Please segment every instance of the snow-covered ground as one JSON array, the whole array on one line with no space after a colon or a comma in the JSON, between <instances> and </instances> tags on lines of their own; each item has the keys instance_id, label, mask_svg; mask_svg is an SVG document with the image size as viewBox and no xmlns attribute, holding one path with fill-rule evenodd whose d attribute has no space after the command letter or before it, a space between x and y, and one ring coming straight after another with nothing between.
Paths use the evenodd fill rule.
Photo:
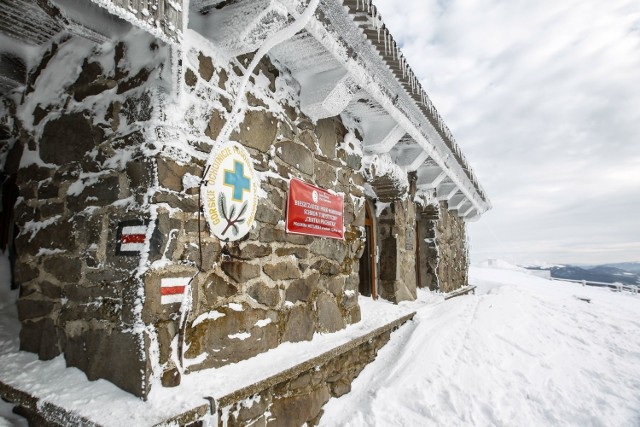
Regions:
<instances>
[{"instance_id":1,"label":"snow-covered ground","mask_svg":"<svg viewBox=\"0 0 640 427\"><path fill-rule=\"evenodd\" d=\"M471 269L471 283L478 285L478 294L446 300L427 292L419 291L419 302L403 303L401 308L418 311L415 319L394 333L390 342L380 352L375 362L367 367L354 382L352 392L327 404L321 424L325 426L490 426L511 425L526 426L557 425L593 426L640 426L640 296L538 278L505 264L498 268L476 267ZM0 426L26 426L26 421L11 413L12 406L0 401ZM0 286L0 307L12 303L16 295L7 293L7 285ZM130 400L125 407L142 402L125 393L116 391L121 399ZM88 387L116 389L103 381L84 384ZM373 306L387 303L364 300L365 310L374 310ZM14 320L12 331L4 330L0 320L0 337L16 333ZM71 377L80 375L76 369L64 369L60 360L59 372L67 371ZM6 258L0 256L0 273L7 269ZM3 345L16 342L3 339Z\"/></svg>"},{"instance_id":2,"label":"snow-covered ground","mask_svg":"<svg viewBox=\"0 0 640 427\"><path fill-rule=\"evenodd\" d=\"M388 345L381 350L375 362L367 367L355 381L351 393L328 403L320 425L327 426L537 426L560 425L591 426L640 426L640 297L627 293L620 293L563 282L551 282L500 264L500 268L475 267L471 269L471 282L479 286L477 295L465 296L419 308L414 321L397 331Z\"/></svg>"},{"instance_id":3,"label":"snow-covered ground","mask_svg":"<svg viewBox=\"0 0 640 427\"><path fill-rule=\"evenodd\" d=\"M17 291L10 291L9 286L10 270L8 258L0 252L0 343L3 347L11 345L6 339L6 336L18 334L19 330L15 328L15 322L11 319L6 319L7 313L6 309L9 305L13 305L17 295ZM24 418L12 413L13 405L7 403L0 399L0 427L18 426L23 427L27 427L27 422Z\"/></svg>"}]
</instances>

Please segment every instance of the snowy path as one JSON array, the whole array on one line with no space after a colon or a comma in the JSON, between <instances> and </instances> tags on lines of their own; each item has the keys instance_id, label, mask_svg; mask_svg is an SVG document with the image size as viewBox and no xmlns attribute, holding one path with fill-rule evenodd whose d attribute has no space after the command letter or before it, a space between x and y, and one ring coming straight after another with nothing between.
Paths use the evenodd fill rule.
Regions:
<instances>
[{"instance_id":1,"label":"snowy path","mask_svg":"<svg viewBox=\"0 0 640 427\"><path fill-rule=\"evenodd\" d=\"M414 321L397 331L388 345L380 351L378 358L354 381L352 393L328 402L321 425L374 426L423 426L427 425L512 426L568 425L583 426L640 426L640 297L560 282L552 282L515 271L472 268L472 282L478 285L479 295L459 297L420 309ZM590 304L575 297L591 298Z\"/></svg>"}]
</instances>

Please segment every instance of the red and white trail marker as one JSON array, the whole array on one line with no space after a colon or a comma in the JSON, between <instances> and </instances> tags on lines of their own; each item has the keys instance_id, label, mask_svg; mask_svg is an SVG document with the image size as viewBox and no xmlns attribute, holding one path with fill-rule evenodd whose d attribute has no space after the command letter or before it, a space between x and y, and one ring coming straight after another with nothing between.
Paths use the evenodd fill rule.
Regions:
<instances>
[{"instance_id":1,"label":"red and white trail marker","mask_svg":"<svg viewBox=\"0 0 640 427\"><path fill-rule=\"evenodd\" d=\"M161 304L165 304L182 303L183 297L186 287L189 283L191 281L191 277L180 277L176 278L161 278Z\"/></svg>"},{"instance_id":2,"label":"red and white trail marker","mask_svg":"<svg viewBox=\"0 0 640 427\"><path fill-rule=\"evenodd\" d=\"M147 229L147 225L132 225L130 226L124 226L122 229L119 243L121 252L141 252L144 248Z\"/></svg>"}]
</instances>

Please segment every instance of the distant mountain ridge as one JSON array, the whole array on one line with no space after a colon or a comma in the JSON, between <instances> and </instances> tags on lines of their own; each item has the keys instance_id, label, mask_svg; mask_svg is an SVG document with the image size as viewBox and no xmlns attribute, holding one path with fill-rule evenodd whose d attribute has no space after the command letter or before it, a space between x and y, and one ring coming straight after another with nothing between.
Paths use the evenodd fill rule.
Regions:
<instances>
[{"instance_id":1,"label":"distant mountain ridge","mask_svg":"<svg viewBox=\"0 0 640 427\"><path fill-rule=\"evenodd\" d=\"M539 269L550 270L552 278L576 280L584 280L596 282L611 283L619 282L628 285L636 285L640 286L640 263L616 263L612 264L608 264L592 266L558 265L550 268L528 267L526 268L541 270Z\"/></svg>"},{"instance_id":2,"label":"distant mountain ridge","mask_svg":"<svg viewBox=\"0 0 640 427\"><path fill-rule=\"evenodd\" d=\"M627 262L623 263L619 263L607 264L603 265L604 266L617 268L625 271L633 273L640 274L640 262Z\"/></svg>"}]
</instances>

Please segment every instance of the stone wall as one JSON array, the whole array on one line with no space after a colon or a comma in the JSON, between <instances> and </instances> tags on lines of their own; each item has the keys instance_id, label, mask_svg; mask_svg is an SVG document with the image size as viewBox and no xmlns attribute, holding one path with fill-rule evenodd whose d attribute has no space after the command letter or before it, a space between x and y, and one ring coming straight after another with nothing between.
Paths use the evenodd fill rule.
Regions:
<instances>
[{"instance_id":1,"label":"stone wall","mask_svg":"<svg viewBox=\"0 0 640 427\"><path fill-rule=\"evenodd\" d=\"M416 237L415 233L416 215L415 203L407 196L406 198L393 201L390 206L384 209L378 218L377 227L377 235L379 251L379 288L381 297L395 303L406 300L414 300L416 296Z\"/></svg>"},{"instance_id":2,"label":"stone wall","mask_svg":"<svg viewBox=\"0 0 640 427\"><path fill-rule=\"evenodd\" d=\"M218 63L213 58L191 48L182 53L185 67L178 67L168 47L136 29L119 41L102 45L74 37L57 39L30 73L29 83L13 115L19 123L17 134L22 166L17 175L20 196L15 211L20 234L15 241L18 253L15 278L22 290L18 305L22 325L21 346L47 360L63 352L68 365L82 368L90 379L104 378L143 398L156 380L169 387L179 383L181 374L243 360L285 342L308 340L317 332L333 332L359 320L357 260L361 252L364 199L357 144L361 143L336 117L313 123L298 110L297 83L265 59L250 80L242 122L230 137L248 148L262 181L255 226L244 240L226 245L210 235L200 212L199 185L209 153L220 143L216 139L230 115L231 106L249 56ZM286 234L284 225L288 179L292 176L344 195L345 241ZM182 302L163 304L159 289L165 279L183 280L189 291ZM154 59L148 64L139 60L146 55Z\"/></svg>"},{"instance_id":3,"label":"stone wall","mask_svg":"<svg viewBox=\"0 0 640 427\"><path fill-rule=\"evenodd\" d=\"M449 211L446 201L438 204L429 204L418 207L418 227L420 251L420 285L433 291L448 293L468 284L468 254L466 238L466 223L453 211Z\"/></svg>"},{"instance_id":4,"label":"stone wall","mask_svg":"<svg viewBox=\"0 0 640 427\"><path fill-rule=\"evenodd\" d=\"M150 221L146 194L154 179L155 162L150 154L156 147L153 125L161 110L159 92L169 56L168 49L145 33L135 31L126 39L103 45L73 37L60 37L50 45L37 66L29 72L28 84L16 106L17 138L15 149L21 153L21 166L17 173L19 196L15 209L15 220L20 232L15 241L17 256L14 280L21 285L18 311L22 326L20 335L21 349L37 353L41 359L50 359L64 352L67 365L81 368L90 379L104 378L141 397L148 391L150 367L146 356L147 336L141 332L139 314L141 282L136 275L141 263L140 254L119 254L117 242L119 225L126 221ZM146 50L153 60L144 65L136 58Z\"/></svg>"},{"instance_id":5,"label":"stone wall","mask_svg":"<svg viewBox=\"0 0 640 427\"><path fill-rule=\"evenodd\" d=\"M420 256L418 261L420 264L420 286L435 291L439 289L439 278L437 272L439 257L438 246L436 240L436 229L439 217L439 210L437 205L427 205L418 209L417 220L418 228L416 231L418 234L418 243L420 247L419 252Z\"/></svg>"},{"instance_id":6,"label":"stone wall","mask_svg":"<svg viewBox=\"0 0 640 427\"><path fill-rule=\"evenodd\" d=\"M439 218L436 228L436 238L437 242L439 259L437 269L437 274L440 291L446 293L450 292L468 284L468 270L469 262L466 237L466 223L453 211L449 211L448 206L446 202L441 202L439 206Z\"/></svg>"},{"instance_id":7,"label":"stone wall","mask_svg":"<svg viewBox=\"0 0 640 427\"><path fill-rule=\"evenodd\" d=\"M260 391L248 399L228 405L221 406L218 410L219 426L235 427L240 426L286 426L317 425L323 413L322 407L333 397L339 397L351 391L352 382L368 364L374 360L379 349L388 342L392 331L389 330L341 355L313 368L301 373L296 377Z\"/></svg>"},{"instance_id":8,"label":"stone wall","mask_svg":"<svg viewBox=\"0 0 640 427\"><path fill-rule=\"evenodd\" d=\"M226 59L201 46L186 46L179 53L138 29L118 40L100 45L78 37L58 36L43 53L39 64L30 71L25 91L2 108L4 147L13 143L12 160L20 159L16 180L20 191L14 214L20 233L16 239L15 281L22 287L17 309L22 323L21 348L47 360L63 353L68 365L82 369L90 379L104 378L137 396L145 397L154 383L175 387L186 373L240 361L288 342L310 340L315 333L334 332L360 320L358 262L363 250L364 200L360 136L339 117L313 122L299 110L299 84L285 71L264 58L249 80L246 95L237 93L252 55ZM247 148L261 181L255 225L245 239L226 244L211 236L201 212L200 186L209 154L222 144L221 129L239 113L238 125L229 138ZM395 302L416 298L416 211L413 186L408 197L394 200L377 221L380 296ZM289 234L284 229L288 184L291 176L344 195L344 241ZM463 222L442 207L436 234L440 259L437 269L441 291L466 284L466 254ZM323 377L304 385L304 393L322 399L347 387ZM162 301L161 288L168 280L187 289L179 300ZM294 403L299 393L290 387L275 394ZM240 112L231 109L240 95Z\"/></svg>"},{"instance_id":9,"label":"stone wall","mask_svg":"<svg viewBox=\"0 0 640 427\"><path fill-rule=\"evenodd\" d=\"M262 176L261 191L255 226L247 237L238 242L223 245L209 234L205 221L198 213L198 188L189 187L183 179L186 175L202 177L207 156L220 143L216 140L231 115L231 105L242 74L241 67L249 64L251 56L240 57L228 63L195 49L185 51L183 96L188 106L183 111L185 144L181 151L166 146L158 157L158 185L152 198L157 227L153 234L155 248L149 256L149 270L144 274L145 290L144 321L158 331L159 360L165 385L178 384L181 373L219 366L245 359L287 342L310 340L315 332L333 332L360 320L360 309L357 301L358 275L355 269L362 244L361 236L364 219L363 177L357 173L360 160L345 144L353 140L339 118L326 119L313 123L298 110L296 82L265 59L251 78L243 121L230 138L246 147L254 161L254 168ZM321 187L345 194L345 241L287 234L284 229L288 182L292 176ZM159 290L161 279L183 277L190 281L193 303L186 314L181 304L161 305ZM184 358L174 357L184 349Z\"/></svg>"}]
</instances>

